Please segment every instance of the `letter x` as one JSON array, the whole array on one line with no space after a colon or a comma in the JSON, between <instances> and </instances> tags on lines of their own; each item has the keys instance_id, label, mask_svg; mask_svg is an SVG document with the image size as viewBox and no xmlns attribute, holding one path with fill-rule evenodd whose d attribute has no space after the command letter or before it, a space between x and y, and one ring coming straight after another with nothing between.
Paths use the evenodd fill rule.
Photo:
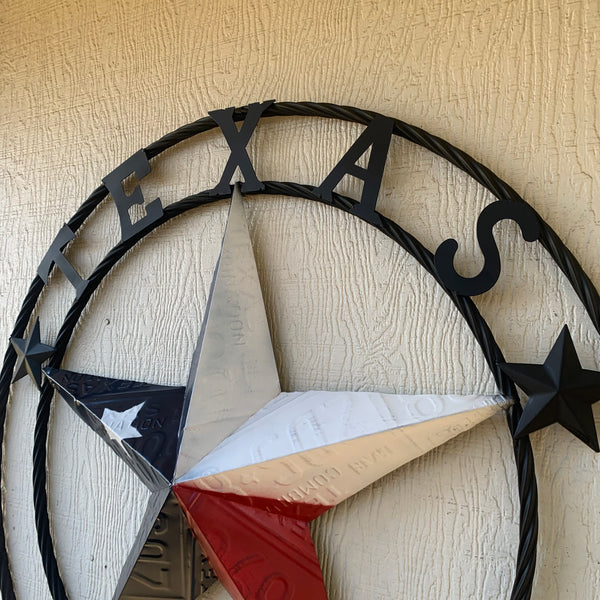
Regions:
<instances>
[{"instance_id":1,"label":"letter x","mask_svg":"<svg viewBox=\"0 0 600 600\"><path fill-rule=\"evenodd\" d=\"M273 104L274 99L260 103L249 104L246 117L243 122L241 129L238 131L233 118L234 112L234 107L209 112L210 115L219 126L230 148L231 152L220 181L213 191L218 194L228 195L231 193L230 182L238 165L244 177L244 182L241 188L242 192L258 191L264 189L264 185L259 181L247 152L246 147L263 113Z\"/></svg>"}]
</instances>

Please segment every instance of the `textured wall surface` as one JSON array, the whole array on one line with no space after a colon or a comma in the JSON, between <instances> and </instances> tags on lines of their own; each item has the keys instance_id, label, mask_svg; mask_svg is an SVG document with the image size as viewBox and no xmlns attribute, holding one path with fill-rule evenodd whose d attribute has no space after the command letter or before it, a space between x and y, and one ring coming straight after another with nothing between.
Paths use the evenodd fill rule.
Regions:
<instances>
[{"instance_id":1,"label":"textured wall surface","mask_svg":"<svg viewBox=\"0 0 600 600\"><path fill-rule=\"evenodd\" d=\"M267 99L327 101L375 110L418 125L466 150L506 180L535 207L574 252L596 285L600 285L600 10L597 0L555 0L269 1L15 0L5 5L0 16L0 229L4 259L0 265L0 329L6 341L36 267L59 228L107 173L140 147L213 109ZM494 384L471 334L450 302L412 258L370 227L330 208L282 198L258 197L246 204L284 387L419 392L494 392ZM518 541L517 485L510 437L501 415L383 479L317 520L313 529L331 600L508 598ZM226 202L180 216L147 238L108 277L82 317L63 365L74 370L172 385L185 383L225 223ZM134 535L146 494L142 485L63 403L55 402L48 461L50 510L59 565L71 600L108 599ZM600 492L600 458L558 425L532 436L540 491L540 544L534 599L595 598L600 587L600 516L595 496ZM600 367L600 340L576 297L541 246L524 243L514 223L497 226L504 269L497 287L476 300L509 361L542 362L564 323L570 326L584 367ZM482 263L474 235L475 218L492 197L458 170L406 141L393 141L380 196L380 209L433 249L447 236L460 239L459 267L476 274ZM11 563L18 599L49 598L36 543L32 504L31 453L37 396L28 380L15 384L6 426L3 498ZM249 147L260 177L318 184L359 133L361 128L335 121L280 119L261 123ZM160 196L164 204L215 185L229 153L222 137L214 133L187 142L156 162L142 186L147 199ZM116 211L108 201L79 236L69 256L86 276L119 237ZM43 339L52 343L74 294L60 273L53 278L39 308ZM344 181L341 189L358 198L356 182ZM211 599L229 598L221 586L213 587Z\"/></svg>"}]
</instances>

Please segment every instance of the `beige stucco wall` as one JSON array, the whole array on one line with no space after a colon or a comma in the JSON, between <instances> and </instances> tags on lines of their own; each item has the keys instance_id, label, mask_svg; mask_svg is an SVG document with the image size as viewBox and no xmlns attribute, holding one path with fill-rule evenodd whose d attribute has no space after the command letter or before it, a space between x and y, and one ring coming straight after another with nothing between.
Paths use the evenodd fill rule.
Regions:
<instances>
[{"instance_id":1,"label":"beige stucco wall","mask_svg":"<svg viewBox=\"0 0 600 600\"><path fill-rule=\"evenodd\" d=\"M58 230L102 177L130 154L165 133L214 109L266 99L326 101L368 108L417 124L471 153L515 187L558 232L599 286L600 10L597 0L462 1L458 0L370 1L143 1L48 2L17 0L4 5L0 22L0 230L4 259L0 267L0 327L5 340L42 255ZM324 207L265 197L247 205L284 384L290 389L376 389L415 392L491 392L495 388L469 332L448 301L411 258L367 226ZM313 528L331 600L508 598L518 539L518 508L511 442L501 415L379 482L320 519ZM184 384L202 316L225 216L225 204L197 211L162 228L126 259L105 283L82 320L64 363L67 368L168 384ZM132 540L145 496L144 488L69 410L59 403L53 417L49 463L49 494L58 557L70 599L107 599ZM558 426L533 436L540 495L540 549L534 599L596 598L600 580L599 457ZM477 301L510 361L542 361L565 322L571 327L584 367L599 368L600 341L572 291L540 247L524 243L512 224L498 227L505 269L497 288ZM382 210L434 249L447 236L461 239L460 265L473 274L480 265L473 234L475 217L491 198L454 168L405 142L394 141L382 189ZM17 597L28 600L49 597L37 552L31 502L31 450L36 397L28 381L16 383L7 421L4 504ZM294 120L264 123L250 146L260 177L318 184L360 130L342 123ZM144 194L168 202L215 184L227 155L223 139L212 133L161 159L144 183ZM108 203L78 242L75 263L86 275L118 238L116 215ZM56 276L40 308L43 338L52 342L72 297L72 289ZM221 587L214 587L212 599L228 597Z\"/></svg>"}]
</instances>

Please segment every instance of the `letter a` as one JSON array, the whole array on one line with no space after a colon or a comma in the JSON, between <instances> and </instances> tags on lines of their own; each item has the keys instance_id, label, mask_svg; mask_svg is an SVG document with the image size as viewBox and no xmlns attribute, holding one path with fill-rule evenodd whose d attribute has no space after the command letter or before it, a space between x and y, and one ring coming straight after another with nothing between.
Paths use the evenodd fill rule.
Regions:
<instances>
[{"instance_id":1,"label":"letter a","mask_svg":"<svg viewBox=\"0 0 600 600\"><path fill-rule=\"evenodd\" d=\"M393 119L378 115L369 124L361 135L346 153L321 184L315 189L315 193L325 200L331 201L333 191L345 175L351 175L364 181L360 203L355 206L352 213L373 224L379 224L379 219L375 212L378 195L393 130L394 123ZM357 160L371 147L367 169L356 165Z\"/></svg>"}]
</instances>

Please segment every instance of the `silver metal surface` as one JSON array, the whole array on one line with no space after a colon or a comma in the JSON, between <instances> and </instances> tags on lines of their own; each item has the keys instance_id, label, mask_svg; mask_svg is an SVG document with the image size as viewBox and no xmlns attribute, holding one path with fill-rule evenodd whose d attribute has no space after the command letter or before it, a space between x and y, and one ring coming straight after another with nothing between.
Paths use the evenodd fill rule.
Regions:
<instances>
[{"instance_id":1,"label":"silver metal surface","mask_svg":"<svg viewBox=\"0 0 600 600\"><path fill-rule=\"evenodd\" d=\"M137 559L119 600L195 600L215 582L216 578L187 524L185 517L174 495L170 493L155 520L143 548L136 553Z\"/></svg>"},{"instance_id":2,"label":"silver metal surface","mask_svg":"<svg viewBox=\"0 0 600 600\"><path fill-rule=\"evenodd\" d=\"M125 587L129 579L140 554L149 535L151 535L156 520L166 500L171 494L169 486L163 489L152 493L147 506L134 543L124 564L112 600L116 600L121 597L121 593Z\"/></svg>"},{"instance_id":3,"label":"silver metal surface","mask_svg":"<svg viewBox=\"0 0 600 600\"><path fill-rule=\"evenodd\" d=\"M182 476L208 453L281 391L260 284L239 188L235 186L220 257L215 273L204 321L190 375L186 400L188 409L175 475L176 479Z\"/></svg>"}]
</instances>

